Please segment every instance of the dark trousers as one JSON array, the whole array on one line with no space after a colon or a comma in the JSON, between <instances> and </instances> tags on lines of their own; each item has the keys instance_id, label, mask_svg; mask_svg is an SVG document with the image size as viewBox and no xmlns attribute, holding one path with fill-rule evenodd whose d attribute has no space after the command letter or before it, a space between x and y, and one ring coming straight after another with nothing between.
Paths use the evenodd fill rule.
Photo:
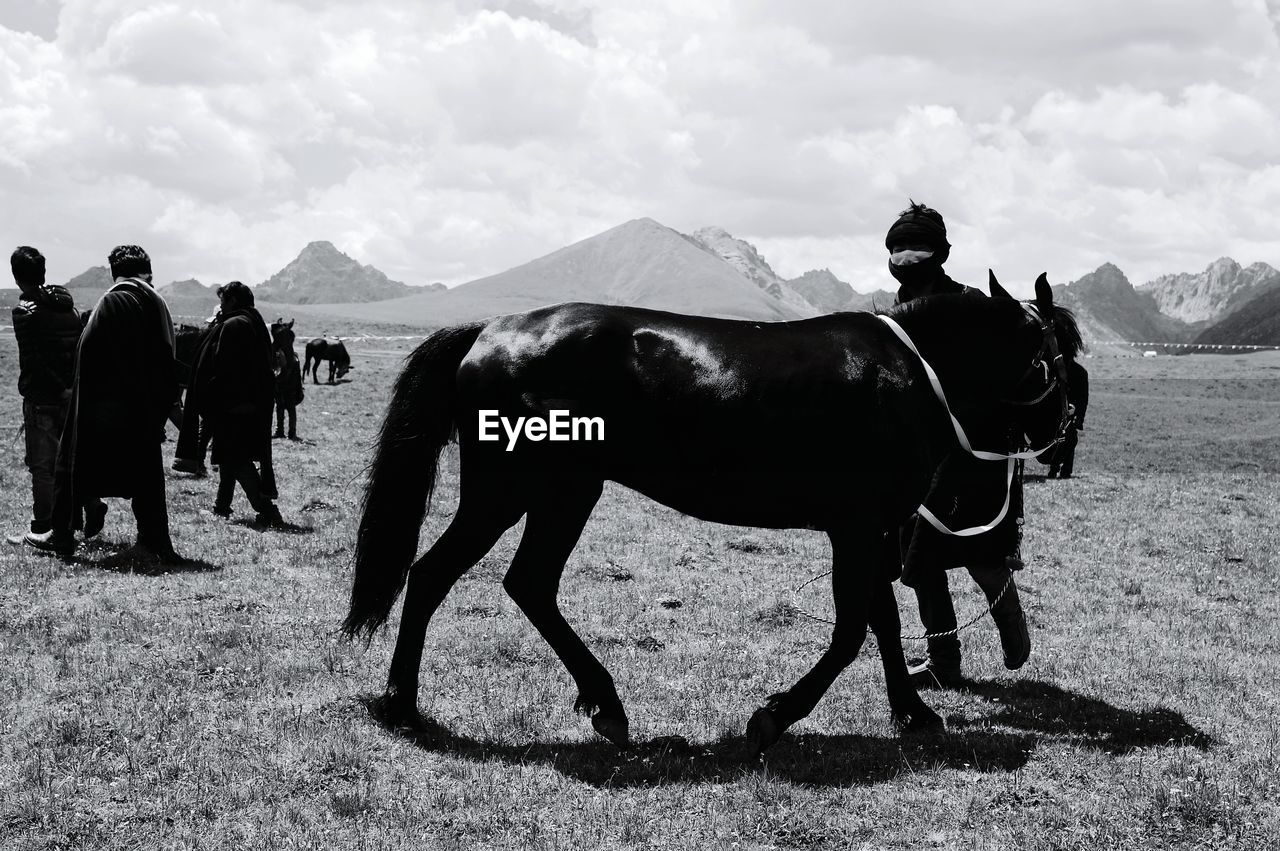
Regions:
<instances>
[{"instance_id":1,"label":"dark trousers","mask_svg":"<svg viewBox=\"0 0 1280 851\"><path fill-rule=\"evenodd\" d=\"M32 478L32 515L29 531L39 534L49 531L52 527L54 504L54 471L60 438L67 411L67 403L39 404L23 400L23 416L25 439L25 462Z\"/></svg>"},{"instance_id":2,"label":"dark trousers","mask_svg":"<svg viewBox=\"0 0 1280 851\"><path fill-rule=\"evenodd\" d=\"M219 483L214 507L224 512L230 510L236 484L239 483L252 507L258 512L267 511L271 506L271 500L264 495L262 478L253 463L248 460L234 463L222 463L219 467Z\"/></svg>"},{"instance_id":3,"label":"dark trousers","mask_svg":"<svg viewBox=\"0 0 1280 851\"><path fill-rule=\"evenodd\" d=\"M130 501L137 528L137 543L157 553L166 554L173 550L167 513L166 491L163 459L160 445L156 444L153 457L147 459L145 473L138 489Z\"/></svg>"},{"instance_id":4,"label":"dark trousers","mask_svg":"<svg viewBox=\"0 0 1280 851\"><path fill-rule=\"evenodd\" d=\"M137 527L137 544L162 555L170 554L173 550L168 521L164 470L161 444L157 442L148 450L131 499L131 505ZM85 506L101 502L98 494L75 492L75 504L64 487L56 490L53 520L54 529L70 533L73 528L79 528L79 519Z\"/></svg>"},{"instance_id":5,"label":"dark trousers","mask_svg":"<svg viewBox=\"0 0 1280 851\"><path fill-rule=\"evenodd\" d=\"M921 570L915 589L920 617L926 633L932 635L950 632L958 627L957 619L949 588L946 569ZM1010 572L1002 563L967 568L970 575L983 591L989 604L994 602L1009 581ZM958 667L961 662L961 645L957 635L951 634L927 639L928 660L934 667Z\"/></svg>"},{"instance_id":6,"label":"dark trousers","mask_svg":"<svg viewBox=\"0 0 1280 851\"><path fill-rule=\"evenodd\" d=\"M1064 436L1063 443L1057 448L1049 469L1048 478L1068 478L1072 476L1074 460L1074 455L1078 442L1078 433L1076 428L1069 428Z\"/></svg>"},{"instance_id":7,"label":"dark trousers","mask_svg":"<svg viewBox=\"0 0 1280 851\"><path fill-rule=\"evenodd\" d=\"M286 412L287 412L289 424L288 433L288 437L295 440L297 436L296 427L296 406L283 406L277 403L275 407L276 413L276 435L280 436L284 434L284 421Z\"/></svg>"}]
</instances>

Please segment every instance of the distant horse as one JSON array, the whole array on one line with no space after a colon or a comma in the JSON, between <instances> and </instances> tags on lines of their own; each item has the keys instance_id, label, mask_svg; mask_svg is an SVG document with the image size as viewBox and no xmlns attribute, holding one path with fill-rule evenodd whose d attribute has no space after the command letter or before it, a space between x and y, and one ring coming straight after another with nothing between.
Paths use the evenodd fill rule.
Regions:
<instances>
[{"instance_id":1,"label":"distant horse","mask_svg":"<svg viewBox=\"0 0 1280 851\"><path fill-rule=\"evenodd\" d=\"M302 373L304 377L310 370L314 383L318 384L318 372L321 361L329 361L329 373L328 384L335 384L335 378L343 378L352 368L350 357L342 341L337 339L317 338L308 342L305 348L305 359Z\"/></svg>"},{"instance_id":2,"label":"distant horse","mask_svg":"<svg viewBox=\"0 0 1280 851\"><path fill-rule=\"evenodd\" d=\"M274 437L281 438L286 437L284 424L286 413L288 417L288 439L298 440L296 407L305 397L301 367L294 348L295 334L293 330L294 320L284 321L281 316L270 327L272 339L273 367L275 374L275 400L276 426Z\"/></svg>"},{"instance_id":3,"label":"distant horse","mask_svg":"<svg viewBox=\"0 0 1280 851\"><path fill-rule=\"evenodd\" d=\"M943 721L921 699L908 679L891 576L883 568L883 542L925 499L935 472L947 454L962 451L958 434L922 363L934 367L950 408L975 448L1002 449L1007 431L1058 385L1055 323L1064 319L1042 274L1034 303L1019 303L993 282L993 298L943 295L913 300L884 314L842 313L793 322L767 323L688 316L632 307L568 303L437 331L412 353L396 383L372 460L356 547L354 579L344 633L368 638L388 617L402 588L406 596L385 692L378 707L384 718L414 722L426 626L451 587L523 516L524 534L502 585L562 661L579 689L575 709L590 715L595 731L623 748L629 743L629 722L610 674L566 621L556 601L562 571L608 479L694 517L730 525L821 530L832 540L835 625L828 648L811 670L787 691L770 696L749 720L746 737L757 753L775 742L787 727L807 716L841 671L857 657L868 623L878 639L892 715L903 731L940 728ZM437 480L439 454L454 434L460 446L460 502L450 526L416 562L419 531ZM603 423L599 441L554 439L563 412ZM888 319L914 343L916 355Z\"/></svg>"}]
</instances>

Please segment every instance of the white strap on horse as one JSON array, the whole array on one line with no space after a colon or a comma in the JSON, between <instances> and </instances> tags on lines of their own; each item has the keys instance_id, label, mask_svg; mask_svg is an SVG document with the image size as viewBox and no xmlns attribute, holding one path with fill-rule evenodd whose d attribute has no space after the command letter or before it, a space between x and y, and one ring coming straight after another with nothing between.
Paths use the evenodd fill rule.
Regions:
<instances>
[{"instance_id":1,"label":"white strap on horse","mask_svg":"<svg viewBox=\"0 0 1280 851\"><path fill-rule=\"evenodd\" d=\"M963 449L979 460L992 461L1004 461L1008 464L1004 503L996 517L990 523L958 530L951 530L927 508L922 503L917 509L918 515L941 533L949 536L966 537L978 535L995 529L1006 517L1010 503L1012 481L1017 460L1036 457L1056 445L1057 439L1042 449L1005 454L973 449L961 425L949 406L939 378L934 370L919 352L907 333L890 317L880 314L876 314L889 328L919 359L930 381L936 395L950 419L958 441Z\"/></svg>"}]
</instances>

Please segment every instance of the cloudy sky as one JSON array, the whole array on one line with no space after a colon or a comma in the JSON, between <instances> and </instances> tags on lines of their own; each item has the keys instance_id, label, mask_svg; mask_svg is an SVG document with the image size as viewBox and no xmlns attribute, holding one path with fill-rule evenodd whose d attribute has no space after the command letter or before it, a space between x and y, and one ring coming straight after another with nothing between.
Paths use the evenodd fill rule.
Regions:
<instances>
[{"instance_id":1,"label":"cloudy sky","mask_svg":"<svg viewBox=\"0 0 1280 851\"><path fill-rule=\"evenodd\" d=\"M841 0L652 0L625 4L592 0L8 0L0 5L0 230L9 244L35 244L47 254L54 283L99 264L114 244L136 241L151 251L158 283L187 277L259 283L319 238L407 283L459 283L506 269L634 218L647 216L685 233L713 223L752 243L784 278L825 266L863 291L889 285L882 234L910 197L943 211L952 237L952 277L980 283L991 265L1008 284L1028 284L1040 270L1063 283L1111 260L1137 284L1167 272L1198 271L1219 256L1280 264L1280 0L1084 0L1054 4L991 0L913 5Z\"/></svg>"}]
</instances>

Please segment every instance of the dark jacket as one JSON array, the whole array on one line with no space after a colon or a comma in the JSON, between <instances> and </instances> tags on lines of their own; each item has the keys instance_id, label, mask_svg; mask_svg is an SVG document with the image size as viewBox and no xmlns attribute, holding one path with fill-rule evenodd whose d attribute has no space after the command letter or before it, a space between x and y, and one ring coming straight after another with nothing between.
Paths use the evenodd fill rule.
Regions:
<instances>
[{"instance_id":1,"label":"dark jacket","mask_svg":"<svg viewBox=\"0 0 1280 851\"><path fill-rule=\"evenodd\" d=\"M157 448L163 437L164 422L178 392L175 370L173 324L166 304L150 285L139 279L121 279L96 303L77 346L71 401L59 451L56 474L59 489L70 489L75 501L90 497L130 497L154 482L155 472L146 467L156 462Z\"/></svg>"},{"instance_id":2,"label":"dark jacket","mask_svg":"<svg viewBox=\"0 0 1280 851\"><path fill-rule=\"evenodd\" d=\"M284 408L295 407L304 401L304 388L300 363L296 353L291 347L277 347L274 351L274 364L276 373L275 394L275 403Z\"/></svg>"},{"instance_id":3,"label":"dark jacket","mask_svg":"<svg viewBox=\"0 0 1280 851\"><path fill-rule=\"evenodd\" d=\"M1016 552L1019 541L1018 519L1023 515L1021 477L1016 473L1009 492L1009 505L1006 515L994 529L978 535L960 537L943 535L922 519L914 518L900 529L900 545L903 568L902 581L909 586L914 584L919 570L940 567L944 569L1002 563L1005 555ZM979 460L958 447L939 464L924 505L952 531L988 523L997 516L1006 495L1007 467L1005 462ZM987 297L981 290L958 283L942 273L940 278L913 292L904 286L899 289L897 303L901 304L914 298L940 294L964 294L976 297ZM1015 449L1018 441L1014 436L980 435L969 430L968 436L974 446L994 451Z\"/></svg>"},{"instance_id":4,"label":"dark jacket","mask_svg":"<svg viewBox=\"0 0 1280 851\"><path fill-rule=\"evenodd\" d=\"M938 277L926 283L913 287L903 285L898 288L895 304L902 304L918 297L943 294L968 294L982 296L986 295L981 290L956 282L939 269Z\"/></svg>"},{"instance_id":5,"label":"dark jacket","mask_svg":"<svg viewBox=\"0 0 1280 851\"><path fill-rule=\"evenodd\" d=\"M199 415L184 418L177 455L181 457L199 434L198 419L203 419L212 436L212 463L223 464L270 460L271 420L275 384L270 334L260 314L253 308L243 308L220 316L207 332L196 354L186 401L187 410Z\"/></svg>"},{"instance_id":6,"label":"dark jacket","mask_svg":"<svg viewBox=\"0 0 1280 851\"><path fill-rule=\"evenodd\" d=\"M44 285L26 292L12 310L13 326L19 349L19 392L24 399L35 404L53 405L66 403L70 398L75 366L75 353L83 325L80 314L75 310L72 295L62 286Z\"/></svg>"}]
</instances>

